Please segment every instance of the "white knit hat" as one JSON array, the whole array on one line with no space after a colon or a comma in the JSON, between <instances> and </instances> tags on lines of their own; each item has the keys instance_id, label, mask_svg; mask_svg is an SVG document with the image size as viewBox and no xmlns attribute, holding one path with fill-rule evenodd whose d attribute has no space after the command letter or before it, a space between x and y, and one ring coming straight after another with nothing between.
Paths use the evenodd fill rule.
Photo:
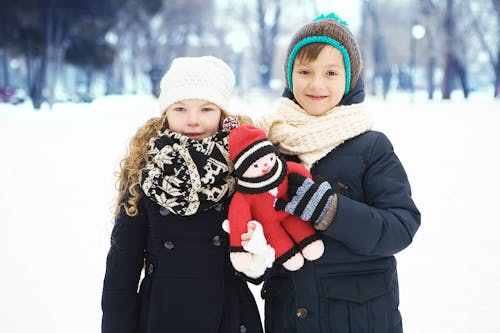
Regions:
<instances>
[{"instance_id":1,"label":"white knit hat","mask_svg":"<svg viewBox=\"0 0 500 333\"><path fill-rule=\"evenodd\" d=\"M163 77L160 84L159 105L162 112L175 103L185 99L201 99L215 104L225 111L228 111L229 100L234 88L235 80L234 75L231 69L225 62L218 58L211 56L204 56L200 57L182 57L174 59L170 68Z\"/></svg>"}]
</instances>

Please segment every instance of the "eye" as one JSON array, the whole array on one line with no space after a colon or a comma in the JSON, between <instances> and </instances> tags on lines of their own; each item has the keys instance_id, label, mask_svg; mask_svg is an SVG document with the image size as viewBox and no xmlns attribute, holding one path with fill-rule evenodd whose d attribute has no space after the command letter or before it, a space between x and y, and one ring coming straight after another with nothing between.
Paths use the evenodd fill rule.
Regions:
<instances>
[{"instance_id":1,"label":"eye","mask_svg":"<svg viewBox=\"0 0 500 333\"><path fill-rule=\"evenodd\" d=\"M327 74L329 76L334 76L338 75L337 72L333 71L328 71Z\"/></svg>"},{"instance_id":2,"label":"eye","mask_svg":"<svg viewBox=\"0 0 500 333\"><path fill-rule=\"evenodd\" d=\"M180 112L184 112L186 109L184 107L178 106L174 108L175 111Z\"/></svg>"},{"instance_id":3,"label":"eye","mask_svg":"<svg viewBox=\"0 0 500 333\"><path fill-rule=\"evenodd\" d=\"M270 161L273 161L274 159L273 155L271 158L270 156Z\"/></svg>"},{"instance_id":4,"label":"eye","mask_svg":"<svg viewBox=\"0 0 500 333\"><path fill-rule=\"evenodd\" d=\"M307 70L300 70L299 69L298 74L303 75L308 75L310 72Z\"/></svg>"},{"instance_id":5,"label":"eye","mask_svg":"<svg viewBox=\"0 0 500 333\"><path fill-rule=\"evenodd\" d=\"M210 107L204 107L200 110L203 112L210 112L215 110L214 108Z\"/></svg>"},{"instance_id":6,"label":"eye","mask_svg":"<svg viewBox=\"0 0 500 333\"><path fill-rule=\"evenodd\" d=\"M255 168L258 168L259 167L258 164L253 164L254 169Z\"/></svg>"}]
</instances>

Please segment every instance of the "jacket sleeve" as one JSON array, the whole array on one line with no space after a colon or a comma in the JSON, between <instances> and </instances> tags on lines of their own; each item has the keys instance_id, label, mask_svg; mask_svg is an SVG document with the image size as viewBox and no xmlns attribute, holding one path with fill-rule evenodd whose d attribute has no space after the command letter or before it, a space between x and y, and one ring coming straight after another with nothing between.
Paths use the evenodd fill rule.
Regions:
<instances>
[{"instance_id":1,"label":"jacket sleeve","mask_svg":"<svg viewBox=\"0 0 500 333\"><path fill-rule=\"evenodd\" d=\"M386 136L380 133L375 140L367 161L362 183L364 198L363 202L358 202L340 194L338 196L338 205L336 215L332 224L324 233L342 243L356 253L363 255L391 256L407 247L411 242L420 224L420 214L411 197L411 191L406 173L400 161L393 151L392 145Z\"/></svg>"},{"instance_id":2,"label":"jacket sleeve","mask_svg":"<svg viewBox=\"0 0 500 333\"><path fill-rule=\"evenodd\" d=\"M147 232L147 219L144 210L144 206L139 205L139 211L138 215L134 217L130 217L122 210L116 219L111 236L111 245L107 256L106 269L103 288L101 305L103 313L102 322L102 333L136 333L139 321L140 301L137 291L141 271L144 264L144 253L146 244Z\"/></svg>"}]
</instances>

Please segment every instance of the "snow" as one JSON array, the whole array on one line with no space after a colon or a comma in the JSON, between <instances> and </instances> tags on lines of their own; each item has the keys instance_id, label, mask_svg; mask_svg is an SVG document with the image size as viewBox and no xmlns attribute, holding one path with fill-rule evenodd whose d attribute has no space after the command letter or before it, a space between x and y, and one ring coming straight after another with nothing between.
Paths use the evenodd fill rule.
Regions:
<instances>
[{"instance_id":1,"label":"snow","mask_svg":"<svg viewBox=\"0 0 500 333\"><path fill-rule=\"evenodd\" d=\"M61 103L35 112L29 104L17 105L0 104L0 150L2 154L0 202L0 246L2 293L0 300L0 332L16 333L27 332L76 333L100 332L100 297L111 228L113 204L116 196L114 172L126 150L127 141L146 120L158 114L154 99L148 96L110 96L85 104ZM495 319L500 303L500 212L497 208L500 201L500 155L495 143L500 142L500 103L483 94L476 93L467 102L456 94L451 101L428 102L418 95L413 104L407 95L395 95L384 101L370 98L367 102L379 128L388 135L407 171L417 204L422 214L422 225L411 246L397 255L400 284L401 308L406 333L432 332L485 333L500 332L500 325ZM234 99L233 111L244 112L254 116L272 109L276 100L257 93ZM257 287L252 287L261 308L262 304Z\"/></svg>"}]
</instances>

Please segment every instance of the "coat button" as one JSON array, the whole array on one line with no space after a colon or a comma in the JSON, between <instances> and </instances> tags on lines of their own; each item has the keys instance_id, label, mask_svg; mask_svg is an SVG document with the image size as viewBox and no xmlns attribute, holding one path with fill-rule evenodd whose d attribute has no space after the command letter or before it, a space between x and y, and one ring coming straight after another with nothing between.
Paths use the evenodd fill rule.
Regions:
<instances>
[{"instance_id":1,"label":"coat button","mask_svg":"<svg viewBox=\"0 0 500 333\"><path fill-rule=\"evenodd\" d=\"M164 247L169 250L170 250L174 249L175 246L173 242L171 241L167 241L164 243Z\"/></svg>"},{"instance_id":2,"label":"coat button","mask_svg":"<svg viewBox=\"0 0 500 333\"><path fill-rule=\"evenodd\" d=\"M247 331L247 329L245 325L240 325L240 333L246 333Z\"/></svg>"},{"instance_id":3,"label":"coat button","mask_svg":"<svg viewBox=\"0 0 500 333\"><path fill-rule=\"evenodd\" d=\"M153 272L154 270L154 267L152 263L151 262L148 266L147 272L150 276Z\"/></svg>"},{"instance_id":4,"label":"coat button","mask_svg":"<svg viewBox=\"0 0 500 333\"><path fill-rule=\"evenodd\" d=\"M297 309L296 313L297 317L301 319L306 318L307 314L307 309L303 307L301 307Z\"/></svg>"},{"instance_id":5,"label":"coat button","mask_svg":"<svg viewBox=\"0 0 500 333\"><path fill-rule=\"evenodd\" d=\"M167 216L170 212L167 208L163 207L160 210L160 214L163 216Z\"/></svg>"},{"instance_id":6,"label":"coat button","mask_svg":"<svg viewBox=\"0 0 500 333\"><path fill-rule=\"evenodd\" d=\"M212 238L212 244L215 246L221 246L222 242L222 240L221 236L217 235Z\"/></svg>"}]
</instances>

